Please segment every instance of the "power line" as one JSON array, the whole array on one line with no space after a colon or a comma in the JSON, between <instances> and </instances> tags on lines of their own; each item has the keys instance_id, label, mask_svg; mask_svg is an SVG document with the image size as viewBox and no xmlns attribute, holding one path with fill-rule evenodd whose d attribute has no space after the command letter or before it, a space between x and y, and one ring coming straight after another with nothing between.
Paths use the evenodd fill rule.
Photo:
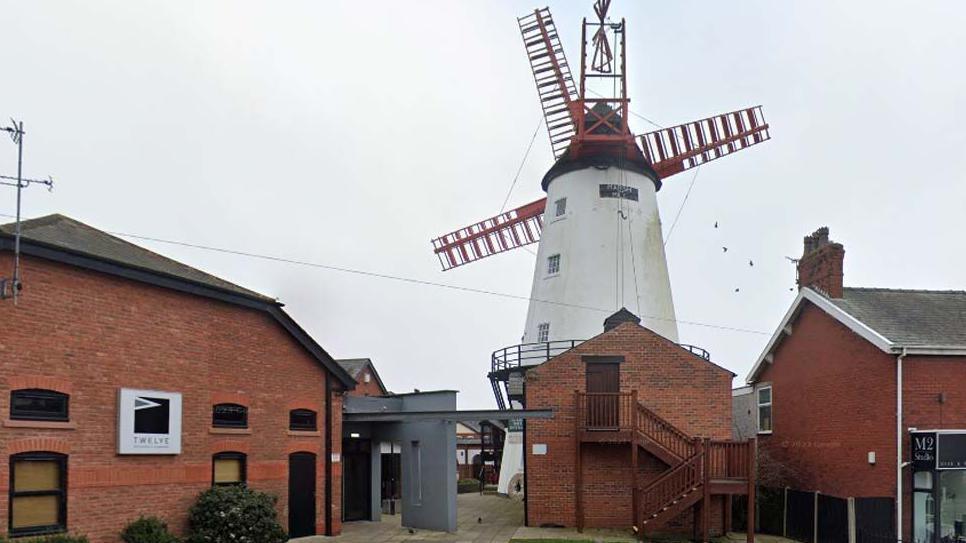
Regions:
<instances>
[{"instance_id":1,"label":"power line","mask_svg":"<svg viewBox=\"0 0 966 543\"><path fill-rule=\"evenodd\" d=\"M538 132L544 122L543 116L541 117L539 122L533 133L525 152L525 153L508 190L500 210L501 215L504 212L513 190L525 165L535 141Z\"/></svg>"},{"instance_id":2,"label":"power line","mask_svg":"<svg viewBox=\"0 0 966 543\"><path fill-rule=\"evenodd\" d=\"M670 228L667 236L664 241L664 246L666 247L672 235L676 225L687 202L697 178L701 168L700 164L696 169L684 198L677 212Z\"/></svg>"},{"instance_id":3,"label":"power line","mask_svg":"<svg viewBox=\"0 0 966 543\"><path fill-rule=\"evenodd\" d=\"M508 299L549 304L608 313L613 311L608 308L600 308L550 300L534 298L502 292L437 282L421 279L327 264L237 250L123 232L107 231L107 233L117 236L209 251L269 261L296 265L369 277L378 278L426 286L430 286L458 291L495 296ZM768 332L692 321L645 315L639 316L646 319L672 321L677 323L722 330L763 335L771 335ZM0 215L11 217L7 214Z\"/></svg>"}]
</instances>

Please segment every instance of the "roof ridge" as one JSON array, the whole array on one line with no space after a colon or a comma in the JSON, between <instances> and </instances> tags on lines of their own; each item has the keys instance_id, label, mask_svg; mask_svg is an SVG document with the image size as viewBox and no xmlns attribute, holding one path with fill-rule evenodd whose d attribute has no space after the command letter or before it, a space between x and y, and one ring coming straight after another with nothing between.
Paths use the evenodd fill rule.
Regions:
<instances>
[{"instance_id":1,"label":"roof ridge","mask_svg":"<svg viewBox=\"0 0 966 543\"><path fill-rule=\"evenodd\" d=\"M899 288L877 287L843 287L844 290L861 291L899 292L930 293L955 294L966 294L966 290L948 289L940 289L936 290L932 289L919 289Z\"/></svg>"},{"instance_id":2,"label":"roof ridge","mask_svg":"<svg viewBox=\"0 0 966 543\"><path fill-rule=\"evenodd\" d=\"M26 220L21 222L22 238L30 242L55 247L60 250L110 261L131 269L140 269L156 275L174 277L180 280L228 291L235 289L236 294L241 294L267 301L276 301L274 298L237 284L233 282L140 245L129 241L119 236L92 226L71 217L58 213L54 213ZM30 234L31 229L51 226L62 223L70 227L80 229L92 234L108 239L113 243L118 243L129 249L164 261L168 266L184 268L209 280L208 282L175 273L159 268L147 267L141 264L129 262L119 259L48 241ZM15 223L0 224L0 236L14 236L12 229Z\"/></svg>"}]
</instances>

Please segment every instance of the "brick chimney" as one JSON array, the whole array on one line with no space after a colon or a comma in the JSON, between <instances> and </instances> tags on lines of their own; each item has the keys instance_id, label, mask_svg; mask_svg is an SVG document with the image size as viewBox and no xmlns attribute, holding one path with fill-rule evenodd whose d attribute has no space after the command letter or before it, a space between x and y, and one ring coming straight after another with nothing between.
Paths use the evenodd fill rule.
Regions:
<instances>
[{"instance_id":1,"label":"brick chimney","mask_svg":"<svg viewBox=\"0 0 966 543\"><path fill-rule=\"evenodd\" d=\"M798 282L799 288L810 287L823 293L831 298L841 298L843 294L843 284L844 248L842 244L829 241L829 227L822 227L804 238L804 247L803 254L798 263Z\"/></svg>"}]
</instances>

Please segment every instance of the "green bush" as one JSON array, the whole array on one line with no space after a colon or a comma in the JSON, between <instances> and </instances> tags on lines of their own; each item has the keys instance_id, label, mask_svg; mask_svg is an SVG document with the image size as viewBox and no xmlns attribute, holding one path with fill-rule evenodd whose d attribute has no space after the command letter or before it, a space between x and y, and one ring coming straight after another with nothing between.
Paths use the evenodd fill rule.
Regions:
<instances>
[{"instance_id":1,"label":"green bush","mask_svg":"<svg viewBox=\"0 0 966 543\"><path fill-rule=\"evenodd\" d=\"M166 523L156 517L146 517L142 516L128 525L121 534L122 540L126 543L178 543L179 539L169 532Z\"/></svg>"},{"instance_id":2,"label":"green bush","mask_svg":"<svg viewBox=\"0 0 966 543\"><path fill-rule=\"evenodd\" d=\"M189 510L189 527L190 533L186 543L286 543L287 535L277 521L275 506L277 498L267 494L251 490L243 486L216 486L200 494L197 501Z\"/></svg>"},{"instance_id":3,"label":"green bush","mask_svg":"<svg viewBox=\"0 0 966 543\"><path fill-rule=\"evenodd\" d=\"M457 490L459 494L476 492L480 492L480 481L477 479L459 479L457 486Z\"/></svg>"}]
</instances>

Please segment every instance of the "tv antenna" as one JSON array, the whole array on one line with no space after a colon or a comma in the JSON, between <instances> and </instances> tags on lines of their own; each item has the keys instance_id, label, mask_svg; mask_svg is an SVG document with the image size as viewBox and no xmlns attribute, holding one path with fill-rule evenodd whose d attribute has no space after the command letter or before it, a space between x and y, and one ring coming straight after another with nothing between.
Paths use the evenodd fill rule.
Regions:
<instances>
[{"instance_id":1,"label":"tv antenna","mask_svg":"<svg viewBox=\"0 0 966 543\"><path fill-rule=\"evenodd\" d=\"M16 306L19 293L22 288L20 258L21 226L22 190L33 184L39 184L47 186L48 190L53 190L53 180L50 176L45 180L23 178L22 172L23 154L23 138L25 134L23 122L10 119L11 125L0 128L9 134L13 143L17 145L17 176L0 175L0 185L16 187L16 207L14 241L14 266L12 279L0 278L0 299L12 298Z\"/></svg>"}]
</instances>

